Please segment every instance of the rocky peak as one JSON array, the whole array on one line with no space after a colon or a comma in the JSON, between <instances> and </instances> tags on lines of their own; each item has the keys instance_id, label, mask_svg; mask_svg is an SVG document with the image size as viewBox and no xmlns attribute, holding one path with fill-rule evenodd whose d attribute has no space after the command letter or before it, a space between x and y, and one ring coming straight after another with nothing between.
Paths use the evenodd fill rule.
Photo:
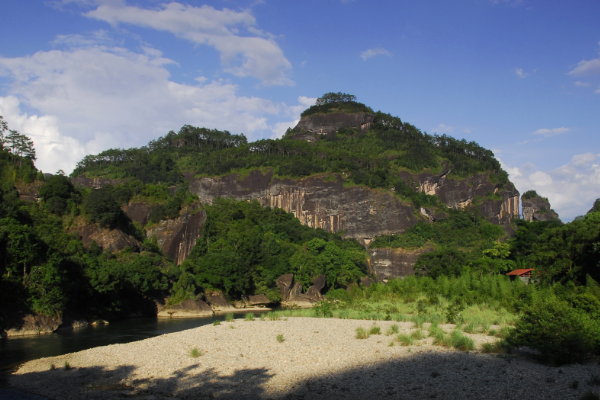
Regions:
<instances>
[{"instance_id":1,"label":"rocky peak","mask_svg":"<svg viewBox=\"0 0 600 400\"><path fill-rule=\"evenodd\" d=\"M341 113L317 114L308 116L302 118L294 129L295 133L294 138L312 142L320 136L325 135L332 136L342 128L349 129L353 129L363 133L367 132L373 122L374 118L373 114L367 113L349 113L339 112Z\"/></svg>"},{"instance_id":2,"label":"rocky peak","mask_svg":"<svg viewBox=\"0 0 600 400\"><path fill-rule=\"evenodd\" d=\"M523 210L523 219L530 222L537 221L542 221L559 220L558 214L553 210L552 210L548 199L543 197L539 196L535 190L529 190L523 194L521 198Z\"/></svg>"}]
</instances>

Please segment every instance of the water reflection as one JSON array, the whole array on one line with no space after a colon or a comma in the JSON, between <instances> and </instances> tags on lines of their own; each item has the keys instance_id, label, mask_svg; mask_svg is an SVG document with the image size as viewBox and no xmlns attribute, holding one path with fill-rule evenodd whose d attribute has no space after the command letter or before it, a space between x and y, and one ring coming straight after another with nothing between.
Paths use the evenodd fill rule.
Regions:
<instances>
[{"instance_id":1,"label":"water reflection","mask_svg":"<svg viewBox=\"0 0 600 400\"><path fill-rule=\"evenodd\" d=\"M190 329L210 324L217 319L224 320L224 313L211 317L187 318L175 318L171 319L151 317L138 318L114 322L108 325L84 328L79 330L61 331L51 334L21 337L0 340L0 371L14 368L26 361L46 357L50 357L79 351L99 346L121 343L126 343L161 335ZM244 318L245 312L241 311L235 313L237 318ZM256 316L267 311L252 311Z\"/></svg>"}]
</instances>

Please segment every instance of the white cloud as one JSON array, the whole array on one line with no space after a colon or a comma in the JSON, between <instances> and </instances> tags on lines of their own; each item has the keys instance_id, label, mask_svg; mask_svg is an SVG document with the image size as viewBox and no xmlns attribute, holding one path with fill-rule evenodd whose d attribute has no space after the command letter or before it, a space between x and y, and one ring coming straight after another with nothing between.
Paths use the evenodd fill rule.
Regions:
<instances>
[{"instance_id":1,"label":"white cloud","mask_svg":"<svg viewBox=\"0 0 600 400\"><path fill-rule=\"evenodd\" d=\"M514 70L515 75L521 79L523 79L527 77L528 75L528 73L524 72L525 71L521 68L519 68L515 67Z\"/></svg>"},{"instance_id":2,"label":"white cloud","mask_svg":"<svg viewBox=\"0 0 600 400\"><path fill-rule=\"evenodd\" d=\"M127 6L124 0L100 0L98 7L83 14L88 17L107 22L114 26L121 24L129 24L168 32L198 44L212 46L219 52L225 71L239 77L250 76L258 78L266 85L293 85L293 81L288 78L287 71L291 69L291 63L287 60L271 34L265 33L255 27L256 21L249 10L237 12L229 9L218 10L208 5L198 7L172 2L168 4L162 4L156 8L148 9L132 6ZM244 36L237 34L243 30L254 36Z\"/></svg>"},{"instance_id":3,"label":"white cloud","mask_svg":"<svg viewBox=\"0 0 600 400\"><path fill-rule=\"evenodd\" d=\"M548 128L539 129L532 133L535 135L541 135L545 137L549 137L559 135L570 131L572 129L568 128L562 127L561 128L547 129Z\"/></svg>"},{"instance_id":4,"label":"white cloud","mask_svg":"<svg viewBox=\"0 0 600 400\"><path fill-rule=\"evenodd\" d=\"M0 75L12 78L13 82L9 87L9 96L2 98L2 110L9 126L33 137L39 157L38 165L45 171L53 172L60 168L69 172L83 155L109 148L139 146L185 124L228 130L234 133L244 132L251 140L279 132L281 127L275 123L283 120L295 120L308 103L314 103L314 99L300 97L297 105L277 104L265 99L237 95L238 87L224 80L209 80L199 76L192 85L173 82L166 67L174 63L155 50L147 48L139 54L122 48L87 45L81 48L40 52L26 57L0 58ZM23 105L35 110L36 116L29 116L22 111Z\"/></svg>"},{"instance_id":5,"label":"white cloud","mask_svg":"<svg viewBox=\"0 0 600 400\"><path fill-rule=\"evenodd\" d=\"M511 180L522 194L528 190L536 190L541 196L548 197L553 209L558 212L563 221L570 221L576 216L585 214L591 207L596 198L600 198L600 154L586 153L573 156L570 162L558 168L548 171L541 171L532 164L526 164L520 167L511 167L503 164L503 168L508 172Z\"/></svg>"},{"instance_id":6,"label":"white cloud","mask_svg":"<svg viewBox=\"0 0 600 400\"><path fill-rule=\"evenodd\" d=\"M381 55L388 56L392 57L392 53L385 49L379 46L378 47L372 48L365 51L360 54L360 57L365 61L370 58L373 57Z\"/></svg>"},{"instance_id":7,"label":"white cloud","mask_svg":"<svg viewBox=\"0 0 600 400\"><path fill-rule=\"evenodd\" d=\"M583 60L578 63L577 67L568 73L569 75L578 76L584 76L600 74L600 58L596 59L588 60Z\"/></svg>"},{"instance_id":8,"label":"white cloud","mask_svg":"<svg viewBox=\"0 0 600 400\"><path fill-rule=\"evenodd\" d=\"M575 86L580 87L589 87L591 85L590 82L585 82L578 81L574 82Z\"/></svg>"},{"instance_id":9,"label":"white cloud","mask_svg":"<svg viewBox=\"0 0 600 400\"><path fill-rule=\"evenodd\" d=\"M441 122L438 126L432 129L432 132L437 133L442 133L453 132L454 130L455 129L451 126L448 126L442 123Z\"/></svg>"}]
</instances>

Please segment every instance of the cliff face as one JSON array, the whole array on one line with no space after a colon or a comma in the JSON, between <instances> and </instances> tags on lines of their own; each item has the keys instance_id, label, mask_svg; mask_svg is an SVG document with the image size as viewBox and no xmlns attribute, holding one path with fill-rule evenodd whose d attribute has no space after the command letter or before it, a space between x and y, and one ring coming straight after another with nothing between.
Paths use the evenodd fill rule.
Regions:
<instances>
[{"instance_id":1,"label":"cliff face","mask_svg":"<svg viewBox=\"0 0 600 400\"><path fill-rule=\"evenodd\" d=\"M537 221L542 221L559 220L558 214L553 210L552 210L548 199L538 196L533 197L528 199L524 195L522 199L523 213L523 219L530 222Z\"/></svg>"},{"instance_id":2,"label":"cliff face","mask_svg":"<svg viewBox=\"0 0 600 400\"><path fill-rule=\"evenodd\" d=\"M107 185L113 185L125 182L128 179L121 179L97 178L89 178L84 174L70 179L74 186L79 186L97 189L101 188Z\"/></svg>"},{"instance_id":3,"label":"cliff face","mask_svg":"<svg viewBox=\"0 0 600 400\"><path fill-rule=\"evenodd\" d=\"M399 234L419 222L413 213L414 209L413 205L404 204L390 193L358 186L344 187L342 177L336 174L329 174L296 180L275 178L271 171L264 174L257 170L251 172L249 176L240 179L236 173L219 178L199 178L192 180L189 187L190 191L198 196L202 203L211 203L217 197L227 197L239 200L257 200L262 206L278 207L294 214L302 224L315 228L320 228L332 232L343 231L346 238L354 238L365 245L369 244L375 236L386 234Z\"/></svg>"},{"instance_id":4,"label":"cliff face","mask_svg":"<svg viewBox=\"0 0 600 400\"><path fill-rule=\"evenodd\" d=\"M414 265L420 255L432 251L432 248L426 248L411 250L399 249L381 248L369 250L369 255L371 262L371 267L378 280L385 282L389 279L414 275Z\"/></svg>"},{"instance_id":5,"label":"cliff face","mask_svg":"<svg viewBox=\"0 0 600 400\"><path fill-rule=\"evenodd\" d=\"M294 134L294 138L304 140L311 142L315 140L320 135L330 135L334 134L341 128L355 129L361 132L366 132L373 122L374 118L373 114L363 113L356 113L352 114L344 113L334 113L330 114L318 114L302 118L294 129L298 133Z\"/></svg>"},{"instance_id":6,"label":"cliff face","mask_svg":"<svg viewBox=\"0 0 600 400\"><path fill-rule=\"evenodd\" d=\"M96 224L79 224L74 229L80 237L80 239L85 247L89 248L93 240L100 247L111 252L115 252L123 250L127 245L136 251L140 251L142 248L142 244L136 239L117 229L112 230L100 227Z\"/></svg>"},{"instance_id":7,"label":"cliff face","mask_svg":"<svg viewBox=\"0 0 600 400\"><path fill-rule=\"evenodd\" d=\"M402 178L410 185L429 195L436 195L448 208L461 209L467 207L477 207L481 213L489 222L508 227L512 218L519 218L519 193L511 182L507 183L502 191L498 191L493 183L489 182L487 174L476 174L461 180L447 178L451 170L447 170L437 175L427 172L415 175L405 172L401 173ZM495 194L500 195L502 199L489 197Z\"/></svg>"},{"instance_id":8,"label":"cliff face","mask_svg":"<svg viewBox=\"0 0 600 400\"><path fill-rule=\"evenodd\" d=\"M156 225L147 230L146 235L149 238L156 236L159 245L165 254L172 258L179 265L187 258L196 242L197 238L201 237L206 219L206 212L203 210L193 210L182 212L178 218L161 221Z\"/></svg>"}]
</instances>

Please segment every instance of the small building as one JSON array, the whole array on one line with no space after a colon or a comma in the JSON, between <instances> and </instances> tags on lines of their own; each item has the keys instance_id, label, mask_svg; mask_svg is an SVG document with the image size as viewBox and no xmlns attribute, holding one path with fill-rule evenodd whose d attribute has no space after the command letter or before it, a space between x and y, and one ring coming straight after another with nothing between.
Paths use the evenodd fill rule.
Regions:
<instances>
[{"instance_id":1,"label":"small building","mask_svg":"<svg viewBox=\"0 0 600 400\"><path fill-rule=\"evenodd\" d=\"M507 274L511 279L511 281L517 278L517 277L527 284L529 284L530 280L531 280L534 269L519 269L512 271Z\"/></svg>"}]
</instances>

